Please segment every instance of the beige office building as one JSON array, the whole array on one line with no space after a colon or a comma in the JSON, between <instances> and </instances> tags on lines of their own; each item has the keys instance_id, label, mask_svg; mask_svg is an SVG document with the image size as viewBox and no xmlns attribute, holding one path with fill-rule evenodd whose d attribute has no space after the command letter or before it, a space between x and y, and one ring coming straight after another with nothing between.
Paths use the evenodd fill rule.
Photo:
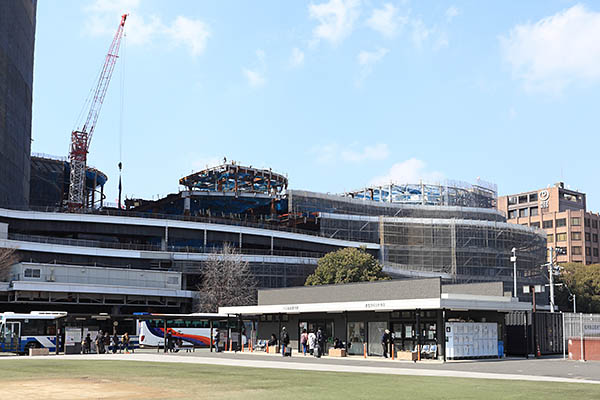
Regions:
<instances>
[{"instance_id":1,"label":"beige office building","mask_svg":"<svg viewBox=\"0 0 600 400\"><path fill-rule=\"evenodd\" d=\"M576 262L588 264L600 263L600 247L599 238L600 214L586 211L586 194L565 188L564 183L560 182L551 187L517 194L498 197L498 209L506 214L507 222L528 226L540 228L547 232L547 246L560 249L563 254L557 256L557 262Z\"/></svg>"}]
</instances>

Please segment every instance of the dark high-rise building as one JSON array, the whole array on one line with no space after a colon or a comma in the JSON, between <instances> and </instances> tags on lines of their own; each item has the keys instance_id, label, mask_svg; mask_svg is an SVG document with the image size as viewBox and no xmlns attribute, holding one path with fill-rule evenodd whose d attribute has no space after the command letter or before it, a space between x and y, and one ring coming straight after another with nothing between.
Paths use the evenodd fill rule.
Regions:
<instances>
[{"instance_id":1,"label":"dark high-rise building","mask_svg":"<svg viewBox=\"0 0 600 400\"><path fill-rule=\"evenodd\" d=\"M35 28L37 0L0 0L0 205L20 206L28 204L29 196L30 156L32 109L32 92Z\"/></svg>"}]
</instances>

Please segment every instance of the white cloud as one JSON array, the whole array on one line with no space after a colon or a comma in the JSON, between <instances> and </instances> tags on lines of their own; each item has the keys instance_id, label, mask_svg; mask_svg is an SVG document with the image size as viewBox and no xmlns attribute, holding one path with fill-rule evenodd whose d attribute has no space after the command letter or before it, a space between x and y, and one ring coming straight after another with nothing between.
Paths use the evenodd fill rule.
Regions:
<instances>
[{"instance_id":1,"label":"white cloud","mask_svg":"<svg viewBox=\"0 0 600 400\"><path fill-rule=\"evenodd\" d=\"M127 13L128 15L125 26L128 43L132 45L144 45L162 39L173 45L183 45L188 48L192 56L197 56L203 53L210 34L209 26L201 20L179 16L170 24L163 22L161 18L155 15L145 16L140 9L141 0L96 0L84 9L87 13L86 32L96 36L113 36L116 30L122 14Z\"/></svg>"},{"instance_id":2,"label":"white cloud","mask_svg":"<svg viewBox=\"0 0 600 400\"><path fill-rule=\"evenodd\" d=\"M369 67L381 61L384 56L390 51L385 48L380 48L373 52L361 51L358 56L358 61L361 66L365 66Z\"/></svg>"},{"instance_id":3,"label":"white cloud","mask_svg":"<svg viewBox=\"0 0 600 400\"><path fill-rule=\"evenodd\" d=\"M242 71L244 75L248 81L248 84L252 87L259 87L263 86L266 82L264 75L260 72L256 70L246 69L248 68L242 68Z\"/></svg>"},{"instance_id":4,"label":"white cloud","mask_svg":"<svg viewBox=\"0 0 600 400\"><path fill-rule=\"evenodd\" d=\"M513 77L523 81L524 86L527 90L558 94L570 84L596 82L600 80L600 13L587 10L583 5L577 5L533 23L526 23L515 26L506 37L501 37L500 42L505 60L512 66Z\"/></svg>"},{"instance_id":5,"label":"white cloud","mask_svg":"<svg viewBox=\"0 0 600 400\"><path fill-rule=\"evenodd\" d=\"M303 65L304 61L304 54L301 50L297 48L293 48L292 51L289 62L290 66L295 67L299 67Z\"/></svg>"},{"instance_id":6,"label":"white cloud","mask_svg":"<svg viewBox=\"0 0 600 400\"><path fill-rule=\"evenodd\" d=\"M340 162L358 163L366 161L380 161L388 158L390 154L389 148L387 144L379 143L371 145L361 146L356 143L343 146L337 143L330 143L328 144L314 147L311 152L316 156L316 160L320 163L331 163Z\"/></svg>"},{"instance_id":7,"label":"white cloud","mask_svg":"<svg viewBox=\"0 0 600 400\"><path fill-rule=\"evenodd\" d=\"M400 27L408 22L408 17L403 16L403 17L398 16L398 9L390 3L385 3L382 9L374 9L371 16L367 21L367 26L387 37L394 37L397 33Z\"/></svg>"},{"instance_id":8,"label":"white cloud","mask_svg":"<svg viewBox=\"0 0 600 400\"><path fill-rule=\"evenodd\" d=\"M412 28L412 33L411 37L414 45L418 48L422 48L423 44L433 33L433 29L427 27L421 19L416 19L411 22Z\"/></svg>"},{"instance_id":9,"label":"white cloud","mask_svg":"<svg viewBox=\"0 0 600 400\"><path fill-rule=\"evenodd\" d=\"M206 46L206 43L211 34L207 24L200 20L196 20L181 16L178 16L167 31L174 42L188 47L192 55L195 56L202 54Z\"/></svg>"},{"instance_id":10,"label":"white cloud","mask_svg":"<svg viewBox=\"0 0 600 400\"><path fill-rule=\"evenodd\" d=\"M458 8L456 6L452 5L446 11L446 18L448 22L451 22L454 18L460 14L460 12Z\"/></svg>"},{"instance_id":11,"label":"white cloud","mask_svg":"<svg viewBox=\"0 0 600 400\"><path fill-rule=\"evenodd\" d=\"M425 183L439 183L444 180L444 175L440 172L428 170L425 162L415 158L410 158L408 160L394 164L387 173L386 175L373 178L370 183L372 185L384 185L392 183L400 184L409 183L418 183L422 181Z\"/></svg>"},{"instance_id":12,"label":"white cloud","mask_svg":"<svg viewBox=\"0 0 600 400\"><path fill-rule=\"evenodd\" d=\"M255 53L257 60L257 65L252 68L242 68L242 72L248 82L249 86L256 88L263 86L266 82L265 74L266 72L266 56L265 52L261 49L256 49Z\"/></svg>"},{"instance_id":13,"label":"white cloud","mask_svg":"<svg viewBox=\"0 0 600 400\"><path fill-rule=\"evenodd\" d=\"M342 41L352 32L355 23L360 13L360 0L330 0L329 2L318 4L309 4L309 11L310 18L318 20L319 24L313 29L313 36L316 43L322 39L326 40L335 45L339 44Z\"/></svg>"}]
</instances>

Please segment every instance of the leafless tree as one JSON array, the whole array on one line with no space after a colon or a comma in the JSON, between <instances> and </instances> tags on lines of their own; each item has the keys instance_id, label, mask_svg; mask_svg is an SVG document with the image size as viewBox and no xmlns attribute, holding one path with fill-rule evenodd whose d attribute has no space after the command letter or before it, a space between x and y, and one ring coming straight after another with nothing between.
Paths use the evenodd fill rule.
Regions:
<instances>
[{"instance_id":1,"label":"leafless tree","mask_svg":"<svg viewBox=\"0 0 600 400\"><path fill-rule=\"evenodd\" d=\"M228 244L223 247L222 252L212 254L204 267L202 275L202 281L197 288L199 292L199 299L197 311L204 312L217 312L219 307L256 304L257 285L257 281L251 270L248 262L243 260L241 255L235 248Z\"/></svg>"},{"instance_id":2,"label":"leafless tree","mask_svg":"<svg viewBox=\"0 0 600 400\"><path fill-rule=\"evenodd\" d=\"M0 282L4 281L8 281L10 274L10 267L19 261L16 255L16 249L12 248L0 248Z\"/></svg>"}]
</instances>

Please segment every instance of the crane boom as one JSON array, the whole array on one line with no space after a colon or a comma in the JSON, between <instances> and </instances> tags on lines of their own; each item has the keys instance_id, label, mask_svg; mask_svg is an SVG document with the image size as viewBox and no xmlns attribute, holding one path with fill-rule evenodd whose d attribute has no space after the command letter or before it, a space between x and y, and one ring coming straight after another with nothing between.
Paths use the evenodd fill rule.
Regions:
<instances>
[{"instance_id":1,"label":"crane boom","mask_svg":"<svg viewBox=\"0 0 600 400\"><path fill-rule=\"evenodd\" d=\"M119 26L111 44L108 52L96 86L93 93L89 110L86 118L83 123L74 130L71 135L71 143L69 156L70 166L70 178L68 206L71 211L84 207L85 187L85 181L87 157L91 140L115 66L118 56L125 23L128 14L123 14Z\"/></svg>"}]
</instances>

